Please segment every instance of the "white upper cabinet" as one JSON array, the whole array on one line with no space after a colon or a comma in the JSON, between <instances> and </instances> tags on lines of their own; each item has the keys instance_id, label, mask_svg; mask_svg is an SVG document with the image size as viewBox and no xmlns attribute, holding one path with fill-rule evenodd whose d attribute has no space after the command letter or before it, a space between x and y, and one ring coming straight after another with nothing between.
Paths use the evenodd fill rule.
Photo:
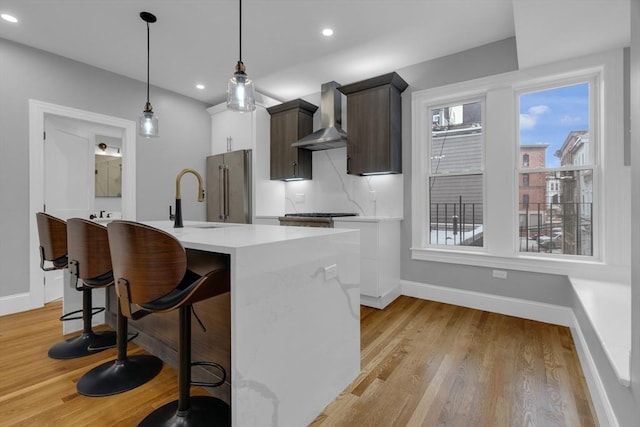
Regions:
<instances>
[{"instance_id":1,"label":"white upper cabinet","mask_svg":"<svg viewBox=\"0 0 640 427\"><path fill-rule=\"evenodd\" d=\"M250 113L240 113L226 109L226 102L207 109L211 116L212 136L212 149L211 154L216 154L243 149L253 149L255 141L255 121L256 115L261 113L252 112ZM262 108L258 106L257 109Z\"/></svg>"}]
</instances>

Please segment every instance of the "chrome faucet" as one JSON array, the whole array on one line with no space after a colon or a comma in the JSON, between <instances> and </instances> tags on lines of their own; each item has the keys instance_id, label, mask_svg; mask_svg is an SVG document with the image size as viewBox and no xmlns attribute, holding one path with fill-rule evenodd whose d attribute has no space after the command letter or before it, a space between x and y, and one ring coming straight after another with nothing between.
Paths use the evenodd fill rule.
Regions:
<instances>
[{"instance_id":1,"label":"chrome faucet","mask_svg":"<svg viewBox=\"0 0 640 427\"><path fill-rule=\"evenodd\" d=\"M181 199L180 183L183 176L188 173L195 175L198 181L198 202L204 201L204 196L203 181L201 175L195 170L190 168L186 168L179 172L176 178L176 196L175 194L176 201L175 206L176 210L175 215L174 228L182 228L183 226L182 218Z\"/></svg>"}]
</instances>

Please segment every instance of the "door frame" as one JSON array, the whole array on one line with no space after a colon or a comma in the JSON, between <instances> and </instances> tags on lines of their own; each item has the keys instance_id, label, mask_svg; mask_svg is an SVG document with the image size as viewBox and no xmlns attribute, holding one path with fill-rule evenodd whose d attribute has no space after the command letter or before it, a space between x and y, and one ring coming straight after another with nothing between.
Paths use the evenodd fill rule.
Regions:
<instances>
[{"instance_id":1,"label":"door frame","mask_svg":"<svg viewBox=\"0 0 640 427\"><path fill-rule=\"evenodd\" d=\"M29 235L30 242L29 269L29 293L25 302L26 307L16 307L15 312L42 307L44 302L44 290L43 286L44 272L40 269L39 242L35 217L36 212L42 211L44 203L44 178L43 169L44 165L43 140L45 115L52 115L110 126L122 129L123 134L122 139L123 170L122 175L122 219L136 220L136 122L120 118L30 99L29 104Z\"/></svg>"}]
</instances>

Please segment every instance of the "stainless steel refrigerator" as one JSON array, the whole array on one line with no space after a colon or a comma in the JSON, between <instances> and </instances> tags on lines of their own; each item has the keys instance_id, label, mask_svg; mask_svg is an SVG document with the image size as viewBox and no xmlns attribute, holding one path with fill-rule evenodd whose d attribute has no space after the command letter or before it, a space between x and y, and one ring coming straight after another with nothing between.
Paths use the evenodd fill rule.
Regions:
<instances>
[{"instance_id":1,"label":"stainless steel refrigerator","mask_svg":"<svg viewBox=\"0 0 640 427\"><path fill-rule=\"evenodd\" d=\"M251 150L237 150L207 157L206 166L207 221L242 223L251 223L252 214L251 175Z\"/></svg>"}]
</instances>

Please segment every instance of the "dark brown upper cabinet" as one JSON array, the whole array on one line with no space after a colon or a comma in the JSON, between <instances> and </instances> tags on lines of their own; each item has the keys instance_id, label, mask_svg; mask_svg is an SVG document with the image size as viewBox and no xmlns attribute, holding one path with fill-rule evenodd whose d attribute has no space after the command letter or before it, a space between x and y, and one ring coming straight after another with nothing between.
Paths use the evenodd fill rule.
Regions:
<instances>
[{"instance_id":1,"label":"dark brown upper cabinet","mask_svg":"<svg viewBox=\"0 0 640 427\"><path fill-rule=\"evenodd\" d=\"M267 110L271 116L270 121L270 174L271 180L285 180L312 179L312 152L306 149L292 148L292 143L313 132L313 115L318 107L301 99L291 101L268 108Z\"/></svg>"},{"instance_id":2,"label":"dark brown upper cabinet","mask_svg":"<svg viewBox=\"0 0 640 427\"><path fill-rule=\"evenodd\" d=\"M402 173L401 93L409 86L397 73L393 72L338 88L338 90L347 96L347 173L355 175Z\"/></svg>"}]
</instances>

